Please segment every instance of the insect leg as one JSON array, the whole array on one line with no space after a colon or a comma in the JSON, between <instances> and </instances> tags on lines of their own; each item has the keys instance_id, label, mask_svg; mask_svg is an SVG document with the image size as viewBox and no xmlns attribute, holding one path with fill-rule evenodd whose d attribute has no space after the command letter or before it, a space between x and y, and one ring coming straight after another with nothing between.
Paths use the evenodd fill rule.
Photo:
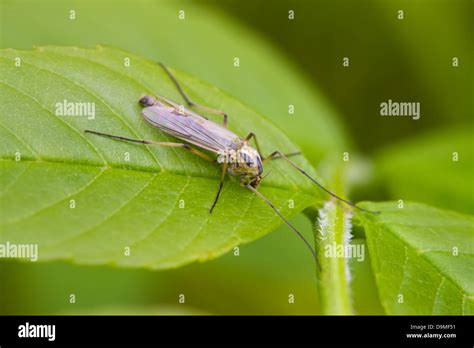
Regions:
<instances>
[{"instance_id":1,"label":"insect leg","mask_svg":"<svg viewBox=\"0 0 474 348\"><path fill-rule=\"evenodd\" d=\"M270 155L268 158L263 157L261 150L256 137L255 133L251 132L244 138L244 142L248 142L249 141L253 138L257 149L263 161L267 160L265 159L272 160L277 159L282 157L280 155L276 155L271 158L270 159ZM289 157L302 154L300 153L302 152L295 152L293 153L285 154L286 157Z\"/></svg>"},{"instance_id":2,"label":"insect leg","mask_svg":"<svg viewBox=\"0 0 474 348\"><path fill-rule=\"evenodd\" d=\"M198 156L207 160L211 162L215 162L215 159L203 152L196 149L185 143L169 142L161 142L149 140L133 139L120 136L112 135L94 131L89 130L85 130L85 132L113 139L124 141L149 145L155 145L173 147L177 147L185 149Z\"/></svg>"},{"instance_id":3,"label":"insect leg","mask_svg":"<svg viewBox=\"0 0 474 348\"><path fill-rule=\"evenodd\" d=\"M380 211L373 211L362 208L358 206L354 203L338 196L326 188L316 180L313 178L308 174L301 168L292 161L285 155L278 151L275 151L269 155L266 159L267 160L271 160L273 157L278 156L286 161L293 167L309 179L315 184L327 193L333 197L349 205L362 211L363 211L376 214L380 213Z\"/></svg>"},{"instance_id":4,"label":"insect leg","mask_svg":"<svg viewBox=\"0 0 474 348\"><path fill-rule=\"evenodd\" d=\"M302 239L311 252L317 264L319 270L321 270L320 264L319 262L315 251L309 243L299 231L289 222L273 204L263 195L256 189L249 184L245 186L257 195L268 205L272 208L275 212L285 223L292 231L296 233L299 238Z\"/></svg>"},{"instance_id":5,"label":"insect leg","mask_svg":"<svg viewBox=\"0 0 474 348\"><path fill-rule=\"evenodd\" d=\"M251 132L242 140L246 143L250 141L253 137L257 150L262 157L262 153L258 142L255 133Z\"/></svg>"},{"instance_id":6,"label":"insect leg","mask_svg":"<svg viewBox=\"0 0 474 348\"><path fill-rule=\"evenodd\" d=\"M270 156L266 157L268 158L263 158L264 162L266 160L272 160L284 158L282 156L278 154L270 158ZM296 152L284 154L284 156L289 157L299 155L301 155L301 152L297 151L299 152Z\"/></svg>"},{"instance_id":7,"label":"insect leg","mask_svg":"<svg viewBox=\"0 0 474 348\"><path fill-rule=\"evenodd\" d=\"M220 110L214 109L197 103L191 100L182 87L176 78L170 71L162 62L157 63L161 66L173 82L177 88L179 92L185 100L189 106L191 106L201 110L202 111L212 113L214 114L223 116L223 123L224 127L227 127L227 123L228 117L226 113Z\"/></svg>"},{"instance_id":8,"label":"insect leg","mask_svg":"<svg viewBox=\"0 0 474 348\"><path fill-rule=\"evenodd\" d=\"M228 166L228 163L224 163L222 167L221 175L220 180L219 187L214 201L211 207L209 212L212 213L213 210L216 205L220 195L221 191L222 190L224 181Z\"/></svg>"}]
</instances>

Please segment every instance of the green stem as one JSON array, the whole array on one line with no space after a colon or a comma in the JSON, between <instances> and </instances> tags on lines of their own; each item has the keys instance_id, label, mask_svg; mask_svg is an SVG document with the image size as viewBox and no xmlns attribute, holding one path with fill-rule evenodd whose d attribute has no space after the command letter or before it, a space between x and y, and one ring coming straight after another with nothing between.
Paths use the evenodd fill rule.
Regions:
<instances>
[{"instance_id":1,"label":"green stem","mask_svg":"<svg viewBox=\"0 0 474 348\"><path fill-rule=\"evenodd\" d=\"M352 315L354 312L351 300L350 281L348 269L348 259L343 255L345 245L349 238L351 223L350 217L346 207L334 201L328 201L318 213L317 208L308 209L306 212L313 222L313 230L318 258L321 268L318 272L318 291L320 299L322 314L329 315ZM337 192L343 191L340 176L336 176L337 178L333 183Z\"/></svg>"},{"instance_id":2,"label":"green stem","mask_svg":"<svg viewBox=\"0 0 474 348\"><path fill-rule=\"evenodd\" d=\"M341 206L330 202L323 209L323 213L326 217L320 221L326 224L322 227L315 223L314 231L315 235L318 240L318 256L321 267L318 284L321 304L323 314L334 315L349 315L353 314L350 293L350 286L348 276L346 269L348 260L340 255L336 255L345 247L345 236L347 227L345 221L347 218L347 214Z\"/></svg>"}]
</instances>

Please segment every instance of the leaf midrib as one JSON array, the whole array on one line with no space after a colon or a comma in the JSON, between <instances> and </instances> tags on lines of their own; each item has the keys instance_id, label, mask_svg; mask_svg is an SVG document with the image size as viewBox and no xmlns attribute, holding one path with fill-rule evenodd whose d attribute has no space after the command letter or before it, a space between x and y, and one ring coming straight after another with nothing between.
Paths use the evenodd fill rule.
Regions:
<instances>
[{"instance_id":1,"label":"leaf midrib","mask_svg":"<svg viewBox=\"0 0 474 348\"><path fill-rule=\"evenodd\" d=\"M136 167L132 166L128 167L108 163L100 164L96 164L89 162L72 162L54 158L48 159L43 158L39 159L34 159L22 158L21 161L17 161L11 158L0 158L0 162L15 162L13 163L23 162L34 163L49 164L47 163L94 168L108 170L110 169L123 170L140 173L166 173L182 177L188 177L209 179L217 183L218 179L218 176L205 175L194 173L191 175L184 171L178 171L173 168L173 170L162 169L158 169L147 167ZM261 187L268 187L266 188L276 189L288 192L300 192L311 197L315 196L311 193L314 193L313 189L302 189L298 186L292 185L285 186L281 185L269 185L264 181L262 181ZM229 175L228 177L237 178ZM217 184L216 189L217 191Z\"/></svg>"}]
</instances>

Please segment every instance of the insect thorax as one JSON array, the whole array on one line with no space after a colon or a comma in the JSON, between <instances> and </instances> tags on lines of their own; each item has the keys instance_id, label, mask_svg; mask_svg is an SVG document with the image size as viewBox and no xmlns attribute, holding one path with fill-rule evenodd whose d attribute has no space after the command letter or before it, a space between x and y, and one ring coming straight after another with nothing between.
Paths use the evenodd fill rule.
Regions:
<instances>
[{"instance_id":1,"label":"insect thorax","mask_svg":"<svg viewBox=\"0 0 474 348\"><path fill-rule=\"evenodd\" d=\"M263 170L262 163L260 156L257 150L247 145L244 145L237 149L226 148L227 149L219 153L217 159L218 163L228 163L228 171L230 175L237 176L245 176L251 178L256 177L261 175Z\"/></svg>"}]
</instances>

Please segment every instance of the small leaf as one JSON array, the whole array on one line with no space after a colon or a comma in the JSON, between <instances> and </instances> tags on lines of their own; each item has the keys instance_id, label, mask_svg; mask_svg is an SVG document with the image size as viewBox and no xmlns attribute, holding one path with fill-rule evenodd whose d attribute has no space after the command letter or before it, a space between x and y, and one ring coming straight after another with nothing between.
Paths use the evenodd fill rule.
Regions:
<instances>
[{"instance_id":1,"label":"small leaf","mask_svg":"<svg viewBox=\"0 0 474 348\"><path fill-rule=\"evenodd\" d=\"M356 217L365 230L373 269L382 305L388 314L431 315L452 315L457 314L472 315L474 311L474 232L474 217L439 209L422 204L404 202L403 208L398 208L397 202L371 203L367 202L360 205L368 209L381 210L380 215L360 214Z\"/></svg>"},{"instance_id":2,"label":"small leaf","mask_svg":"<svg viewBox=\"0 0 474 348\"><path fill-rule=\"evenodd\" d=\"M173 141L177 140L149 126L142 118L138 101L141 96L159 94L166 96L176 92L172 82L157 64L121 50L102 47L87 49L56 47L44 47L31 51L2 50L0 55L1 87L0 107L2 207L0 240L12 243L38 243L40 260L69 259L79 263L95 264L110 263L129 266L157 268L175 267L193 261L216 257L242 242L249 242L266 234L282 223L272 210L233 179L227 179L222 196L213 214L208 212L217 190L219 172L217 167L181 149L150 147L114 141L84 133L87 129L134 138ZM242 137L252 131L256 133L265 154L277 149L290 152L298 149L281 131L264 118L228 95L183 73L173 70L186 89L200 101L213 100L209 106L225 110L229 115L229 127ZM318 200L317 193L306 179L279 159L267 165L272 174L262 184L261 191L280 208L284 215L290 217ZM87 102L95 105L95 117L73 116L57 116L54 108L65 100L69 102ZM305 158L294 159L315 176ZM15 66L13 59L21 55L21 67ZM293 200L294 208L289 207L288 200ZM132 64L123 64L126 56ZM22 154L19 162L15 157L16 153Z\"/></svg>"}]
</instances>

